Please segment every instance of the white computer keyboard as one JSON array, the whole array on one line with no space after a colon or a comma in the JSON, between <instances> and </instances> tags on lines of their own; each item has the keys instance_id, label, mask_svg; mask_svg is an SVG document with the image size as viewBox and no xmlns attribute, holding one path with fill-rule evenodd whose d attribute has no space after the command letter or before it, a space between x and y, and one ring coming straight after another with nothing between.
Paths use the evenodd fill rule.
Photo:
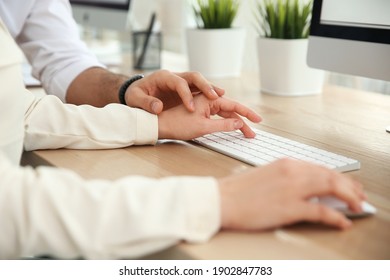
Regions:
<instances>
[{"instance_id":1,"label":"white computer keyboard","mask_svg":"<svg viewBox=\"0 0 390 280\"><path fill-rule=\"evenodd\" d=\"M267 164L281 158L292 158L318 164L343 172L360 169L360 162L356 160L295 141L267 132L258 129L252 128L256 134L256 138L245 138L240 131L228 132L220 132L193 139L193 141L208 148L255 166L259 166Z\"/></svg>"}]
</instances>

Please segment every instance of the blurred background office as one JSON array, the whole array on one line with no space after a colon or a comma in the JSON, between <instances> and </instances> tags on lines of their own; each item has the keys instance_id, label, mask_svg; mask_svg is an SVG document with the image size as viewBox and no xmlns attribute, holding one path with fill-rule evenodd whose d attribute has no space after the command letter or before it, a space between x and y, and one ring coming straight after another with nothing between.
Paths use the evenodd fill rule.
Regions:
<instances>
[{"instance_id":1,"label":"blurred background office","mask_svg":"<svg viewBox=\"0 0 390 280\"><path fill-rule=\"evenodd\" d=\"M192 8L192 4L197 0L77 0L70 0L74 11L74 15L80 27L81 36L101 60L109 66L113 67L121 62L122 56L117 54L132 53L132 32L147 29L152 13L156 11L157 19L153 29L162 33L163 38L162 42L163 56L169 56L171 61L177 61L173 65L173 71L183 71L188 70L188 64L186 60L186 28L196 26ZM258 35L255 25L254 11L258 0L240 0L240 7L233 25L246 28L246 39L242 67L242 75L249 75L258 72L256 41ZM330 72L326 72L326 82L343 86L386 94L390 94L390 82ZM115 15L110 17L103 13L115 11ZM165 67L163 62L161 67ZM84 12L88 11L88 15Z\"/></svg>"}]
</instances>

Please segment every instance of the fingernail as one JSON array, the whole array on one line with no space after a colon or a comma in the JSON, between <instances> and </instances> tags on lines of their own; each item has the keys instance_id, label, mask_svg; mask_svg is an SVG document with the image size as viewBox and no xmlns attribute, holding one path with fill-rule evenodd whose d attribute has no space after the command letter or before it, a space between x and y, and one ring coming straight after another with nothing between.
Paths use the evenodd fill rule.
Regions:
<instances>
[{"instance_id":1,"label":"fingernail","mask_svg":"<svg viewBox=\"0 0 390 280\"><path fill-rule=\"evenodd\" d=\"M219 97L219 96L216 91L215 91L212 87L210 91L215 97Z\"/></svg>"},{"instance_id":2,"label":"fingernail","mask_svg":"<svg viewBox=\"0 0 390 280\"><path fill-rule=\"evenodd\" d=\"M189 105L191 110L195 110L195 108L194 101L190 101Z\"/></svg>"},{"instance_id":3,"label":"fingernail","mask_svg":"<svg viewBox=\"0 0 390 280\"><path fill-rule=\"evenodd\" d=\"M234 127L235 129L239 129L243 126L243 122L240 120L235 120L234 123Z\"/></svg>"},{"instance_id":4,"label":"fingernail","mask_svg":"<svg viewBox=\"0 0 390 280\"><path fill-rule=\"evenodd\" d=\"M157 103L156 101L152 103L152 109L153 113L156 113L157 115L159 107L158 101Z\"/></svg>"}]
</instances>

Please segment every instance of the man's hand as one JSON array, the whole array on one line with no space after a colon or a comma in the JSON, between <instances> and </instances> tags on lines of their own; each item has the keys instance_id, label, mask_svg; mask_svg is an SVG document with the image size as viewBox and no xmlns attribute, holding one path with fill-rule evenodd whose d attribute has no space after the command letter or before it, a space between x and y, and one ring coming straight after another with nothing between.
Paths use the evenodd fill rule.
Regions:
<instances>
[{"instance_id":1,"label":"man's hand","mask_svg":"<svg viewBox=\"0 0 390 280\"><path fill-rule=\"evenodd\" d=\"M200 74L196 72L174 73L164 70L159 70L133 83L128 89L125 95L126 104L132 107L137 107L154 114L160 114L163 110L167 110L178 105L183 103L187 110L191 112L195 110L193 95L200 93L204 94L209 99L213 101L224 94L224 90L211 84Z\"/></svg>"},{"instance_id":2,"label":"man's hand","mask_svg":"<svg viewBox=\"0 0 390 280\"><path fill-rule=\"evenodd\" d=\"M246 137L254 137L254 133L247 124L240 117L244 117L249 120L256 123L261 122L261 117L253 111L245 106L234 101L220 97L214 100L207 99L202 93L194 97L195 111L190 113L182 104L162 112L158 117L159 129L159 139L171 139L188 140L210 133L221 131L231 131L240 129ZM215 114L223 118L214 119L209 118Z\"/></svg>"},{"instance_id":3,"label":"man's hand","mask_svg":"<svg viewBox=\"0 0 390 280\"><path fill-rule=\"evenodd\" d=\"M224 90L213 85L200 74L196 72L173 73L166 70L159 70L139 80L132 83L128 88L125 94L125 101L128 106L140 108L154 114L158 114L165 110L176 106L183 103L189 112L194 112L193 96L201 92L210 100L216 99L224 94ZM103 107L109 103L119 102L118 93L119 89L129 77L111 72L106 69L98 67L92 67L79 74L71 83L67 91L66 102L78 105L87 104L99 107Z\"/></svg>"}]
</instances>

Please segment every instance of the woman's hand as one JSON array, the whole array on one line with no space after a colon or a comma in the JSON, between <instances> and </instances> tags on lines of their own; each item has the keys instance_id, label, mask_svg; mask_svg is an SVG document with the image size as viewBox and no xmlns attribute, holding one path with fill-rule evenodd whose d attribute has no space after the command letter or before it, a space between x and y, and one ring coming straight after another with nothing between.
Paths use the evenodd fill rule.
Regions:
<instances>
[{"instance_id":1,"label":"woman's hand","mask_svg":"<svg viewBox=\"0 0 390 280\"><path fill-rule=\"evenodd\" d=\"M182 105L177 106L163 112L158 116L159 130L159 139L168 139L189 140L207 134L220 131L231 131L240 129L246 137L254 137L254 133L246 123L241 119L244 117L249 120L256 123L261 122L261 117L253 111L245 106L234 101L220 97L214 100L207 99L202 93L194 97L195 108L195 112L190 112ZM217 115L223 118L210 118L214 115Z\"/></svg>"},{"instance_id":2,"label":"woman's hand","mask_svg":"<svg viewBox=\"0 0 390 280\"><path fill-rule=\"evenodd\" d=\"M318 222L344 229L351 226L351 221L339 212L318 203L311 202L309 198L331 195L347 203L351 211L361 212L361 203L366 197L363 192L361 184L347 176L323 167L301 161L288 159L283 159L262 167L254 168L247 172L232 175L218 180L221 197L221 216L222 228L245 230L264 230L303 221Z\"/></svg>"}]
</instances>

